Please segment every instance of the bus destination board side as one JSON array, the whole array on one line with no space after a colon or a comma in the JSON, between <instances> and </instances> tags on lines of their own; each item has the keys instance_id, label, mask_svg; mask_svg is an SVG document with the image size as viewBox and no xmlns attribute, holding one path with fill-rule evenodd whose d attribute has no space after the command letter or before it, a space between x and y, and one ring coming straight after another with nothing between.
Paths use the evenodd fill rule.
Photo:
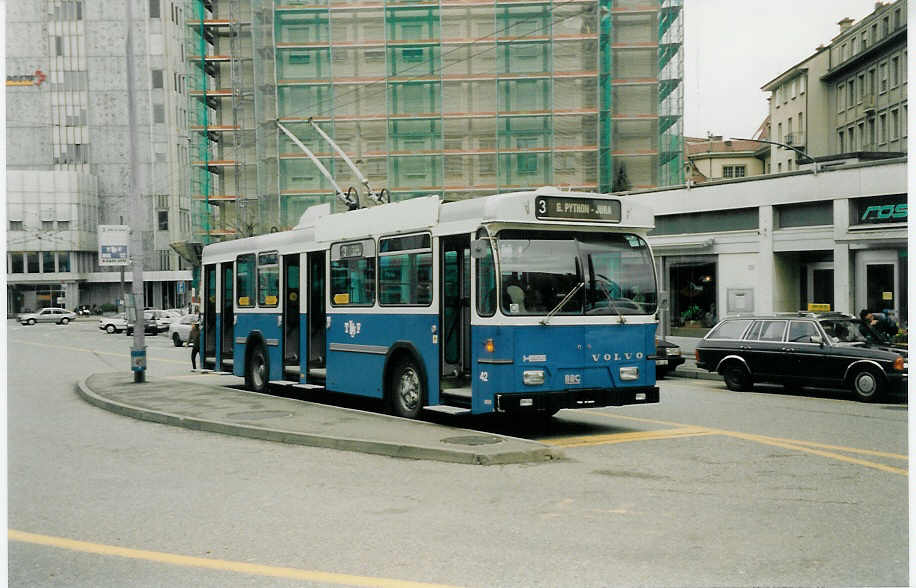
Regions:
<instances>
[{"instance_id":1,"label":"bus destination board side","mask_svg":"<svg viewBox=\"0 0 916 588\"><path fill-rule=\"evenodd\" d=\"M535 214L537 219L571 220L578 220L619 223L621 219L621 205L619 201L598 199L557 197L540 196L536 198Z\"/></svg>"}]
</instances>

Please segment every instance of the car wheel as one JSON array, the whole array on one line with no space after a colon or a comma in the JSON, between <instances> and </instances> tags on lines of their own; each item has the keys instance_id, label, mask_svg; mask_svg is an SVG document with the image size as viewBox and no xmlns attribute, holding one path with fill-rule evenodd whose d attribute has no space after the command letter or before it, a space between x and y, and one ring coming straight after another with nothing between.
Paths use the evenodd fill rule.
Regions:
<instances>
[{"instance_id":1,"label":"car wheel","mask_svg":"<svg viewBox=\"0 0 916 588\"><path fill-rule=\"evenodd\" d=\"M255 392L263 392L267 389L269 376L269 360L264 348L261 344L257 344L255 348L250 353L246 367L245 378L246 388Z\"/></svg>"},{"instance_id":2,"label":"car wheel","mask_svg":"<svg viewBox=\"0 0 916 588\"><path fill-rule=\"evenodd\" d=\"M64 317L64 318L61 319L60 324L63 325L67 325L69 322L69 318Z\"/></svg>"},{"instance_id":3,"label":"car wheel","mask_svg":"<svg viewBox=\"0 0 916 588\"><path fill-rule=\"evenodd\" d=\"M33 318L31 319L29 319L28 322L29 325L34 325L36 324L36 320Z\"/></svg>"},{"instance_id":4,"label":"car wheel","mask_svg":"<svg viewBox=\"0 0 916 588\"><path fill-rule=\"evenodd\" d=\"M722 373L726 385L729 390L736 391L745 391L750 390L752 386L752 382L749 374L745 368L738 364L734 363L725 367Z\"/></svg>"},{"instance_id":5,"label":"car wheel","mask_svg":"<svg viewBox=\"0 0 916 588\"><path fill-rule=\"evenodd\" d=\"M656 371L656 379L659 380L664 380L668 373L668 369L666 368L657 368Z\"/></svg>"},{"instance_id":6,"label":"car wheel","mask_svg":"<svg viewBox=\"0 0 916 588\"><path fill-rule=\"evenodd\" d=\"M181 339L178 333L174 333L173 336L173 342L175 347L181 347L183 344Z\"/></svg>"},{"instance_id":7,"label":"car wheel","mask_svg":"<svg viewBox=\"0 0 916 588\"><path fill-rule=\"evenodd\" d=\"M391 372L389 390L391 406L396 415L405 418L415 418L419 415L425 396L425 384L415 361L409 357L401 358Z\"/></svg>"},{"instance_id":8,"label":"car wheel","mask_svg":"<svg viewBox=\"0 0 916 588\"><path fill-rule=\"evenodd\" d=\"M871 368L864 368L853 374L851 382L851 388L857 399L864 402L875 402L883 396L884 388L884 381L881 375L875 370Z\"/></svg>"},{"instance_id":9,"label":"car wheel","mask_svg":"<svg viewBox=\"0 0 916 588\"><path fill-rule=\"evenodd\" d=\"M116 332L116 328L112 324L108 324L105 329L108 334L112 334Z\"/></svg>"}]
</instances>

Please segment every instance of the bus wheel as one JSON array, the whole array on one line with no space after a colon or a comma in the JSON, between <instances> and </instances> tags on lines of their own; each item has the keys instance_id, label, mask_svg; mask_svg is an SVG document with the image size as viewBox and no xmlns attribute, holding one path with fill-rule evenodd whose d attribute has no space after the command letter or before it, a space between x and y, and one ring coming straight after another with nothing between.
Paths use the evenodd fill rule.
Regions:
<instances>
[{"instance_id":1,"label":"bus wheel","mask_svg":"<svg viewBox=\"0 0 916 588\"><path fill-rule=\"evenodd\" d=\"M255 392L262 392L266 391L269 374L268 358L262 345L258 344L250 353L247 364L245 374L245 380L246 388Z\"/></svg>"},{"instance_id":2,"label":"bus wheel","mask_svg":"<svg viewBox=\"0 0 916 588\"><path fill-rule=\"evenodd\" d=\"M408 356L399 360L392 371L389 389L392 407L396 415L405 418L416 418L419 414L425 394L425 386L415 361Z\"/></svg>"}]
</instances>

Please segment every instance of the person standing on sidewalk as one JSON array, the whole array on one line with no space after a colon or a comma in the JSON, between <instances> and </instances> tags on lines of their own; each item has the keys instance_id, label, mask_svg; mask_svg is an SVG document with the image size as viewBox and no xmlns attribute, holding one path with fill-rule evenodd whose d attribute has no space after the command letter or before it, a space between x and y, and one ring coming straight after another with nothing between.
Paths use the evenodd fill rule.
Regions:
<instances>
[{"instance_id":1,"label":"person standing on sidewalk","mask_svg":"<svg viewBox=\"0 0 916 588\"><path fill-rule=\"evenodd\" d=\"M200 331L199 324L196 320L192 325L189 335L189 339L188 340L191 347L191 353L192 371L196 369L196 362L199 352Z\"/></svg>"}]
</instances>

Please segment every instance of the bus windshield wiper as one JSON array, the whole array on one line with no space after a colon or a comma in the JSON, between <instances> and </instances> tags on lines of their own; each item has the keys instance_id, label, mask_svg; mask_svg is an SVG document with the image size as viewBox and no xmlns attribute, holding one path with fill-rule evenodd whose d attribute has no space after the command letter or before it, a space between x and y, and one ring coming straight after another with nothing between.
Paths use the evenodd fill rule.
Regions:
<instances>
[{"instance_id":1,"label":"bus windshield wiper","mask_svg":"<svg viewBox=\"0 0 916 588\"><path fill-rule=\"evenodd\" d=\"M614 302L607 287L601 281L597 281L598 285L599 285L602 292L608 300L609 305L614 311L617 315L621 324L625 324L626 320Z\"/></svg>"},{"instance_id":2,"label":"bus windshield wiper","mask_svg":"<svg viewBox=\"0 0 916 588\"><path fill-rule=\"evenodd\" d=\"M540 321L540 325L547 325L549 321L572 297L577 292L585 285L584 280L578 284L569 292L563 298L548 314L545 318Z\"/></svg>"}]
</instances>

